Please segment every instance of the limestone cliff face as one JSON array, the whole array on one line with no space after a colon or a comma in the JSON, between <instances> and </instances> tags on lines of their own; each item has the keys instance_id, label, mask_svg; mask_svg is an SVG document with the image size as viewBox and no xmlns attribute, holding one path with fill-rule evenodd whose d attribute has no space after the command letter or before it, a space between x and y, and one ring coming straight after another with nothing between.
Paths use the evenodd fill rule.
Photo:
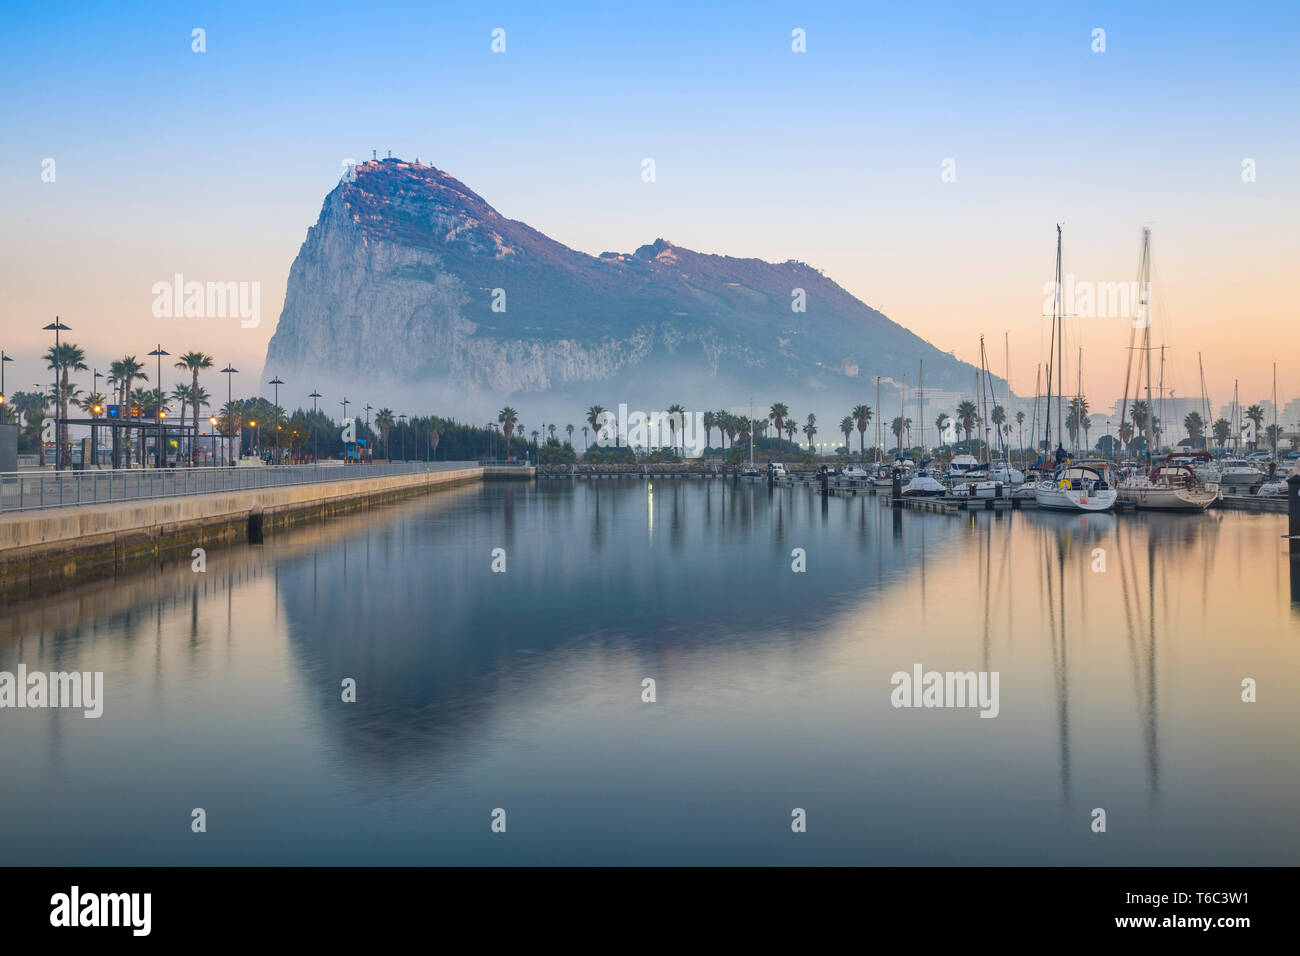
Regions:
<instances>
[{"instance_id":1,"label":"limestone cliff face","mask_svg":"<svg viewBox=\"0 0 1300 956\"><path fill-rule=\"evenodd\" d=\"M462 183L432 167L390 159L362 164L329 194L290 271L285 305L268 351L266 373L335 381L434 386L444 398L477 396L488 402L514 394L581 392L594 400L675 401L726 390L777 396L808 390L867 400L877 374L892 380L925 359L927 386L965 388L973 371L862 303L812 268L796 261L777 264L691 252L660 239L629 254L590 256L565 247L522 223L506 219ZM806 311L791 309L797 289L802 289ZM674 388L672 395L636 394Z\"/></svg>"}]
</instances>

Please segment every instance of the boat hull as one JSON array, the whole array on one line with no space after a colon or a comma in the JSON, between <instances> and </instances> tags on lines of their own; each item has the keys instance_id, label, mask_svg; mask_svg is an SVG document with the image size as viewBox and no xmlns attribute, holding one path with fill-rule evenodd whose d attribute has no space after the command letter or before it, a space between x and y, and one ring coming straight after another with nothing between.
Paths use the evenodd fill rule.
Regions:
<instances>
[{"instance_id":1,"label":"boat hull","mask_svg":"<svg viewBox=\"0 0 1300 956\"><path fill-rule=\"evenodd\" d=\"M1178 488L1153 486L1155 487L1120 487L1119 498L1134 505L1138 510L1199 513L1208 509L1218 498L1217 490Z\"/></svg>"},{"instance_id":2,"label":"boat hull","mask_svg":"<svg viewBox=\"0 0 1300 956\"><path fill-rule=\"evenodd\" d=\"M1049 487L1036 487L1035 492L1036 506L1041 510L1048 510L1081 513L1103 512L1113 508L1117 499L1117 491L1111 489L1089 492L1084 490L1062 489L1053 485Z\"/></svg>"}]
</instances>

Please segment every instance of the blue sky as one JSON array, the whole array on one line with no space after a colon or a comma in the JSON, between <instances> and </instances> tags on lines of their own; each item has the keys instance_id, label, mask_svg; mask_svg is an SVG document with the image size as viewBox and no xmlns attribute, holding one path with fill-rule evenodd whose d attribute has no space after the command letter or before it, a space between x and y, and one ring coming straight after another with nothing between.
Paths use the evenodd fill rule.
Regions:
<instances>
[{"instance_id":1,"label":"blue sky","mask_svg":"<svg viewBox=\"0 0 1300 956\"><path fill-rule=\"evenodd\" d=\"M811 262L868 303L963 358L976 358L979 334L1012 333L1013 385L1028 393L1041 347L1040 285L1050 277L1055 221L1066 222L1067 269L1102 282L1133 278L1141 225L1152 224L1164 314L1156 317L1180 364L1214 347L1210 387L1220 393L1236 377L1258 380L1275 354L1248 345L1280 338L1293 354L1300 341L1288 279L1296 258L1300 155L1294 54L1300 20L1296 4L995 4L562 4L387 4L9 4L0 45L0 195L10 227L0 237L0 345L20 358L9 370L20 381L35 374L41 327L58 311L95 359L148 350L158 338L258 367L278 314L290 263L346 159L393 152L447 169L505 213L585 252L632 249L659 236L702 251ZM262 282L264 319L257 330L155 320L149 313L151 283L174 275ZM1108 400L1122 379L1121 335L1096 323L1070 329L1070 344L1084 346L1097 395ZM1259 181L1244 186L1238 172L1243 156L1257 159ZM191 28L206 29L207 52L191 53ZM793 28L807 31L807 54L790 52ZM41 160L57 160L57 183L41 183ZM642 158L656 159L657 182L640 182ZM506 29L506 53L489 51L494 27ZM944 158L956 160L957 182L939 181ZM1106 29L1106 53L1090 50L1095 27Z\"/></svg>"}]
</instances>

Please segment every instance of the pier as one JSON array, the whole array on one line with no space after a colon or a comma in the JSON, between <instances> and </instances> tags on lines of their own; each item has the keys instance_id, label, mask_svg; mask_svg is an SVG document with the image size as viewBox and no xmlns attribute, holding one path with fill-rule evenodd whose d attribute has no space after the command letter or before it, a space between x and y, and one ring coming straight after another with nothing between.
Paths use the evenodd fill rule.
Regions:
<instances>
[{"instance_id":1,"label":"pier","mask_svg":"<svg viewBox=\"0 0 1300 956\"><path fill-rule=\"evenodd\" d=\"M158 482L155 494L118 500L85 500L79 504L0 513L0 599L20 597L33 591L112 574L131 565L186 553L194 548L261 539L266 530L368 507L384 501L488 479L533 477L531 467L482 465L471 462L441 462L360 468L267 468L253 487L222 488L206 493L171 494ZM132 483L135 475L118 475Z\"/></svg>"}]
</instances>

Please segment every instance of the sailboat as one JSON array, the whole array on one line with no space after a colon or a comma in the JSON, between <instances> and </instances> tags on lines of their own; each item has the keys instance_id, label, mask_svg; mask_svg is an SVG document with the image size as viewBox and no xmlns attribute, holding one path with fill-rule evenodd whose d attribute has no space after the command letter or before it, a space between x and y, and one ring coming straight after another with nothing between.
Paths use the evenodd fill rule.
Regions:
<instances>
[{"instance_id":1,"label":"sailboat","mask_svg":"<svg viewBox=\"0 0 1300 956\"><path fill-rule=\"evenodd\" d=\"M1102 512L1114 507L1118 494L1109 480L1106 462L1092 460L1071 463L1066 457L1061 439L1060 398L1063 378L1061 368L1063 325L1062 247L1061 226L1057 224L1055 300L1047 379L1045 447L1050 447L1051 430L1052 368L1055 362L1057 375L1058 433L1057 453L1058 469L1051 479L1045 479L1036 484L1034 490L1036 504L1039 509L1075 512Z\"/></svg>"}]
</instances>

